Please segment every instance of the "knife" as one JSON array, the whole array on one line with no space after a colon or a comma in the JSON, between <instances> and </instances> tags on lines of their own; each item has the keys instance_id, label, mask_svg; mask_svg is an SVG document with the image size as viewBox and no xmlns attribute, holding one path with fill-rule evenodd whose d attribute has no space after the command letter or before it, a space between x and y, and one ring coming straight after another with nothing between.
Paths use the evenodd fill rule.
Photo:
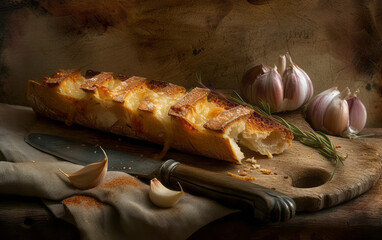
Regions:
<instances>
[{"instance_id":1,"label":"knife","mask_svg":"<svg viewBox=\"0 0 382 240\"><path fill-rule=\"evenodd\" d=\"M179 182L185 191L205 196L233 208L239 209L247 213L256 220L262 222L272 222L287 221L295 215L296 205L293 199L277 191L249 182L230 177L226 177L213 172L185 165L171 159L164 161L155 160L150 158L141 157L123 152L110 149L105 149L109 160L108 165L108 171L121 171L140 178L149 180L155 177L159 180L166 186L170 188L177 188ZM62 159L76 164L85 165L104 160L104 156L97 146L71 139L53 135L35 133L31 133L25 137L25 141L34 148Z\"/></svg>"}]
</instances>

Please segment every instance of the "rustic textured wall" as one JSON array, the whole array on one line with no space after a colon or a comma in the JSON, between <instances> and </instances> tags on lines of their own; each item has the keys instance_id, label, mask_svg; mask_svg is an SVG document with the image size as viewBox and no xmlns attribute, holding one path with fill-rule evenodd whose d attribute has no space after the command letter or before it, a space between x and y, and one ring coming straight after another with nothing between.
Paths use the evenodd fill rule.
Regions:
<instances>
[{"instance_id":1,"label":"rustic textured wall","mask_svg":"<svg viewBox=\"0 0 382 240\"><path fill-rule=\"evenodd\" d=\"M369 113L368 126L382 127L382 62L382 1L372 0L263 0L247 2L243 0L227 1L214 0L210 1L198 0L192 1L148 0L144 1L96 0L58 0L6 0L0 10L1 45L0 60L0 101L15 104L26 104L25 93L28 79L38 79L51 74L60 68L77 68L110 71L132 75L139 75L180 84L190 87L194 84L196 74L201 74L205 82L217 88L237 88L240 80L246 70L255 64L263 63L273 65L281 53L290 52L295 62L311 76L316 94L332 86L337 86L341 89L348 86L353 90L357 88L361 89L360 98L364 101Z\"/></svg>"}]
</instances>

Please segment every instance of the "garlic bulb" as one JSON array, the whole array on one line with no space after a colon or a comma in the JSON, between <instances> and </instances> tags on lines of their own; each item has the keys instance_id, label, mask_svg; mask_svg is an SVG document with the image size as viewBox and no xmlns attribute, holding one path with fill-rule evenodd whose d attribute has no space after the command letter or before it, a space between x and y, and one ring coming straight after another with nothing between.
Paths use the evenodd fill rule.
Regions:
<instances>
[{"instance_id":1,"label":"garlic bulb","mask_svg":"<svg viewBox=\"0 0 382 240\"><path fill-rule=\"evenodd\" d=\"M260 99L269 105L272 112L276 112L296 110L308 102L311 98L313 94L313 85L308 75L293 62L289 54L279 56L279 60L278 67L271 68L265 65L258 65L248 70L243 77L240 88L241 93L246 101L254 105L261 107L259 100ZM286 64L287 57L290 63L290 65L287 69Z\"/></svg>"},{"instance_id":2,"label":"garlic bulb","mask_svg":"<svg viewBox=\"0 0 382 240\"><path fill-rule=\"evenodd\" d=\"M164 208L168 208L174 206L180 199L183 193L183 191L180 185L181 191L174 191L169 189L162 185L162 184L158 179L154 178L150 181L150 188L149 195L150 199L156 206Z\"/></svg>"},{"instance_id":3,"label":"garlic bulb","mask_svg":"<svg viewBox=\"0 0 382 240\"><path fill-rule=\"evenodd\" d=\"M276 67L272 68L265 65L257 65L246 72L242 80L241 85L241 91L245 100L254 105L261 106L259 99L263 100L266 103L268 103L272 112L276 112L280 109L283 99L283 91L282 80L280 75L277 71Z\"/></svg>"},{"instance_id":4,"label":"garlic bulb","mask_svg":"<svg viewBox=\"0 0 382 240\"><path fill-rule=\"evenodd\" d=\"M89 189L95 187L100 184L103 180L106 174L108 165L108 159L106 154L104 150L100 147L103 152L105 156L104 160L100 162L92 163L83 167L83 168L76 172L71 174L66 173L60 169L58 170L67 177L72 184L74 186L80 189Z\"/></svg>"},{"instance_id":5,"label":"garlic bulb","mask_svg":"<svg viewBox=\"0 0 382 240\"><path fill-rule=\"evenodd\" d=\"M333 135L349 137L356 134L364 128L367 116L366 109L360 100L355 96L349 98L351 93L349 88L345 88L342 92L338 91L337 87L333 87L319 94L311 100L307 108L306 113L307 119L315 130L318 130Z\"/></svg>"}]
</instances>

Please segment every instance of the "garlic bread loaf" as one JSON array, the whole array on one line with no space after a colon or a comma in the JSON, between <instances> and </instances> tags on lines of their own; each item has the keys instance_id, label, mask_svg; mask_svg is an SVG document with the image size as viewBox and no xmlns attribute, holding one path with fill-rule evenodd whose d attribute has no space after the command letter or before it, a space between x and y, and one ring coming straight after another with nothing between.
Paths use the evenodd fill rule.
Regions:
<instances>
[{"instance_id":1,"label":"garlic bread loaf","mask_svg":"<svg viewBox=\"0 0 382 240\"><path fill-rule=\"evenodd\" d=\"M44 79L41 83L30 80L28 87L28 100L36 113L53 119L65 122L67 125L76 124L103 131L149 141L164 145L163 156L170 147L186 152L241 164L244 155L239 147L246 147L261 154L270 156L281 153L290 146L293 136L291 132L283 126L275 121L259 114L247 107L229 101L204 88L195 88L188 92L182 87L170 83L152 80L136 76L128 77L107 72L87 71L83 77L80 70L62 70Z\"/></svg>"}]
</instances>

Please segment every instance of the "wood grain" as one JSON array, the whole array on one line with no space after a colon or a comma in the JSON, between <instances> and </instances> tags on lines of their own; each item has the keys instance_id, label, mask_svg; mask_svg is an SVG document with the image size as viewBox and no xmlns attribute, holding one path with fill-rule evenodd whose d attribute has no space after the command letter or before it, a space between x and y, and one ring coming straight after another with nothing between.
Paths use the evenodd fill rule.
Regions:
<instances>
[{"instance_id":1,"label":"wood grain","mask_svg":"<svg viewBox=\"0 0 382 240\"><path fill-rule=\"evenodd\" d=\"M334 206L352 199L367 191L374 185L381 175L381 159L375 143L382 142L379 138L354 140L335 137L331 137L334 144L340 146L339 150L349 155L344 165L340 165L333 179L328 181L335 165L312 149L294 141L292 147L283 153L271 159L257 154L246 153L247 157L256 159L261 168L273 171L270 175L264 173L259 169L245 171L251 168L252 164L245 161L242 165L228 163L200 156L185 154L172 150L167 153L164 159L172 159L193 166L212 171L223 176L228 176L228 172L236 173L243 172L256 178L255 183L268 188L274 189L291 197L296 203L298 211L316 211ZM77 126L68 127L61 123L41 118L31 131L53 134L81 139L82 141L100 145L104 147L146 156L153 157L161 151L161 146L145 142L87 129ZM296 124L303 129L309 130L309 126L299 113L292 113L284 116L287 120Z\"/></svg>"}]
</instances>

